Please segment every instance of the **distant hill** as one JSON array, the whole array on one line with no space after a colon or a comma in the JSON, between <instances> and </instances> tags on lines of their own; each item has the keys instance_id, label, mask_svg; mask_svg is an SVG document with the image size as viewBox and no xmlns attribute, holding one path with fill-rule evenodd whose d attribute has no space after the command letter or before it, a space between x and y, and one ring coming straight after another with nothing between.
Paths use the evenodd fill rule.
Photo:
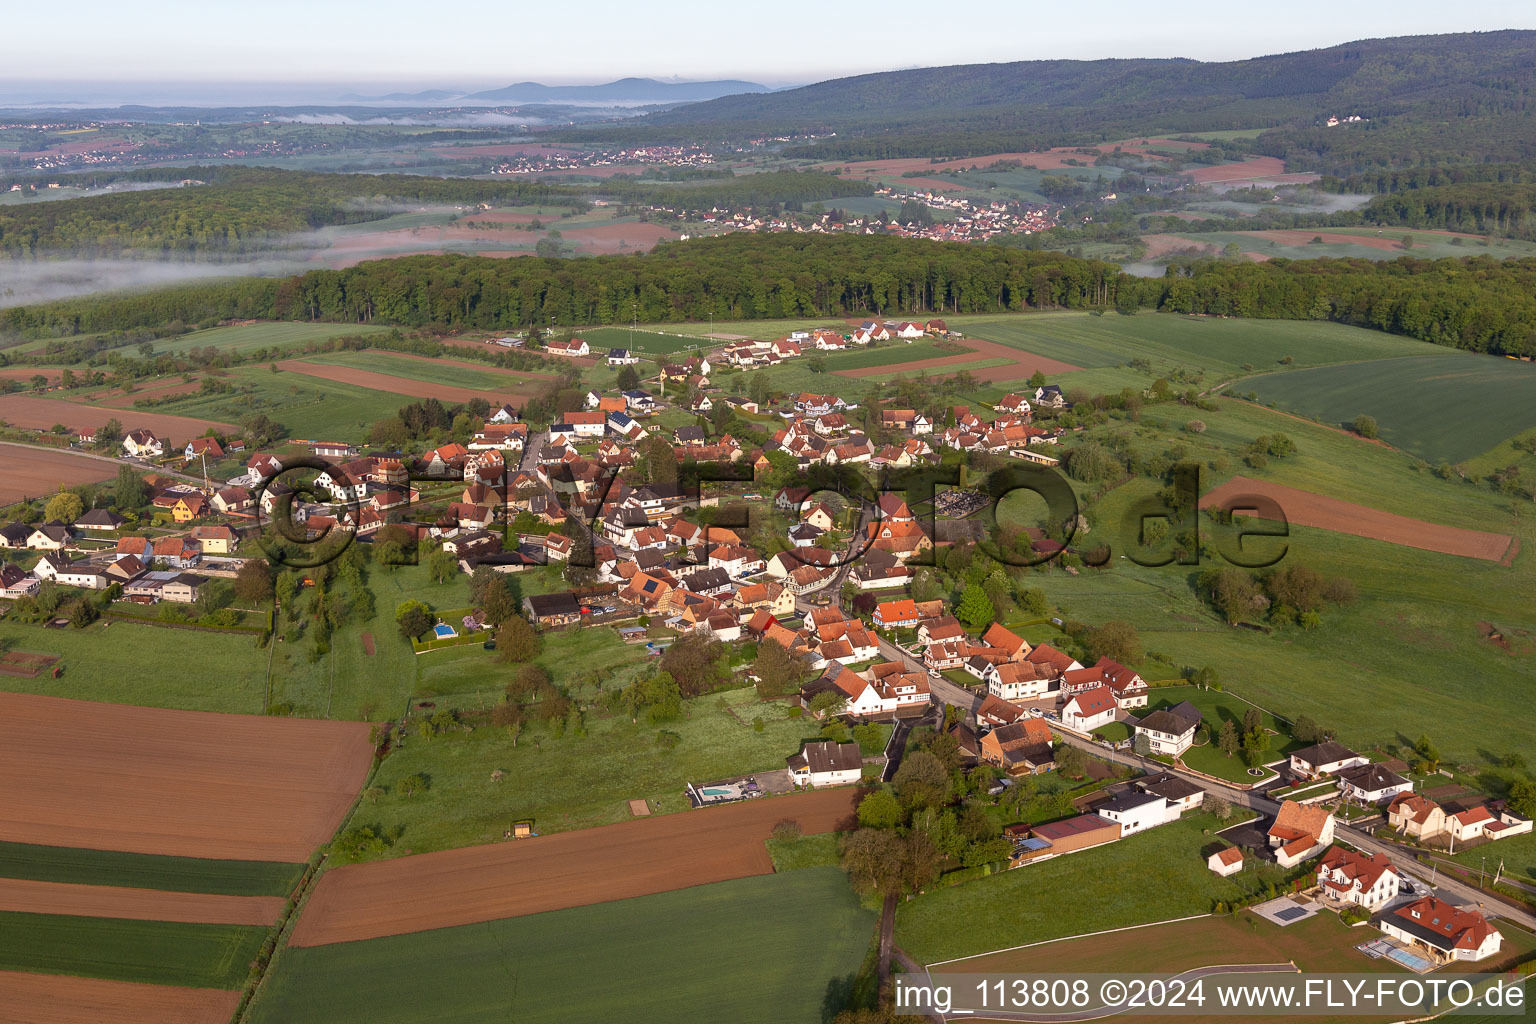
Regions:
<instances>
[{"instance_id":1,"label":"distant hill","mask_svg":"<svg viewBox=\"0 0 1536 1024\"><path fill-rule=\"evenodd\" d=\"M385 102L430 105L457 103L480 104L519 104L526 105L572 103L607 104L630 106L645 104L671 104L704 101L734 94L766 93L768 86L746 81L665 82L647 78L630 77L599 85L575 86L551 86L536 82L523 82L496 89L477 92L437 89L411 93L397 92L376 96L347 95L340 98L347 102Z\"/></svg>"},{"instance_id":2,"label":"distant hill","mask_svg":"<svg viewBox=\"0 0 1536 1024\"><path fill-rule=\"evenodd\" d=\"M709 100L734 94L766 93L770 90L764 85L745 81L663 82L652 79L630 77L600 85L582 86L549 86L534 82L523 82L499 89L469 94L467 100L522 103L579 101L624 103L651 102L691 102Z\"/></svg>"},{"instance_id":3,"label":"distant hill","mask_svg":"<svg viewBox=\"0 0 1536 1024\"><path fill-rule=\"evenodd\" d=\"M1472 119L1480 126L1462 141L1475 148L1485 136L1511 152L1536 141L1529 122L1536 105L1536 31L1506 31L1364 40L1327 48L1228 62L1202 62L1186 59L1119 59L1092 61L1037 61L915 69L842 78L778 92L727 96L651 114L623 126L623 130L735 136L755 132L837 134L840 140L819 146L822 156L922 155L905 140L943 134L958 142L952 151L997 152L1001 141L1076 144L1151 132L1282 126L1310 128L1331 115L1360 114L1377 126L1399 115ZM964 144L964 135L985 136Z\"/></svg>"}]
</instances>

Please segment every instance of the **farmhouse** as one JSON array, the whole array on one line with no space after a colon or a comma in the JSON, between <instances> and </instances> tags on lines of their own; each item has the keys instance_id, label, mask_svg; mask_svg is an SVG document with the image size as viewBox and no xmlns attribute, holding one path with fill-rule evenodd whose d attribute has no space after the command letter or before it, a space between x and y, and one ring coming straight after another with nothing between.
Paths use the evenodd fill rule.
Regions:
<instances>
[{"instance_id":1,"label":"farmhouse","mask_svg":"<svg viewBox=\"0 0 1536 1024\"><path fill-rule=\"evenodd\" d=\"M1029 718L994 729L980 739L979 759L1001 768L1011 776L1040 774L1054 767L1050 730L1041 719Z\"/></svg>"},{"instance_id":2,"label":"farmhouse","mask_svg":"<svg viewBox=\"0 0 1536 1024\"><path fill-rule=\"evenodd\" d=\"M839 743L831 741L806 742L801 752L786 759L792 780L799 786L819 787L857 783L862 775L862 755L857 742Z\"/></svg>"},{"instance_id":3,"label":"farmhouse","mask_svg":"<svg viewBox=\"0 0 1536 1024\"><path fill-rule=\"evenodd\" d=\"M1480 912L1458 908L1432 895L1394 908L1375 922L1384 933L1409 945L1414 951L1424 953L1437 963L1457 961L1479 961L1497 953L1502 945L1502 935L1490 925Z\"/></svg>"},{"instance_id":4,"label":"farmhouse","mask_svg":"<svg viewBox=\"0 0 1536 1024\"><path fill-rule=\"evenodd\" d=\"M1026 661L990 664L983 670L981 678L987 685L989 694L1011 701L1040 699L1050 693L1054 675L1048 668Z\"/></svg>"}]
</instances>

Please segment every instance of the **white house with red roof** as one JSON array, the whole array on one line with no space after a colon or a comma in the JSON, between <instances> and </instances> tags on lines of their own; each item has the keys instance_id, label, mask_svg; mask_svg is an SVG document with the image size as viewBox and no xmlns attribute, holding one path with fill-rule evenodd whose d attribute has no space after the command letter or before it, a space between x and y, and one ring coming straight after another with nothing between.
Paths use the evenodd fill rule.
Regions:
<instances>
[{"instance_id":1,"label":"white house with red roof","mask_svg":"<svg viewBox=\"0 0 1536 1024\"><path fill-rule=\"evenodd\" d=\"M1276 861L1281 867L1290 868L1319 853L1333 842L1335 821L1331 812L1321 806L1287 800L1282 802L1279 812L1267 831L1269 844L1274 850Z\"/></svg>"},{"instance_id":2,"label":"white house with red roof","mask_svg":"<svg viewBox=\"0 0 1536 1024\"><path fill-rule=\"evenodd\" d=\"M1502 936L1478 911L1456 907L1432 895L1394 908L1377 921L1377 926L1386 934L1404 943L1413 951L1426 954L1437 963L1457 961L1479 961L1498 953L1502 946Z\"/></svg>"},{"instance_id":3,"label":"white house with red roof","mask_svg":"<svg viewBox=\"0 0 1536 1024\"><path fill-rule=\"evenodd\" d=\"M1085 733L1114 721L1120 709L1113 692L1108 686L1101 685L1081 692L1069 698L1061 709L1060 720L1063 727Z\"/></svg>"},{"instance_id":4,"label":"white house with red roof","mask_svg":"<svg viewBox=\"0 0 1536 1024\"><path fill-rule=\"evenodd\" d=\"M568 339L556 339L549 341L546 345L546 350L549 354L570 357L585 357L590 355L590 348L586 341L579 338L572 338Z\"/></svg>"},{"instance_id":5,"label":"white house with red roof","mask_svg":"<svg viewBox=\"0 0 1536 1024\"><path fill-rule=\"evenodd\" d=\"M1386 855L1378 853L1371 856L1335 845L1327 851L1317 867L1317 882L1326 894L1340 901L1352 903L1373 911L1398 896L1401 878Z\"/></svg>"}]
</instances>

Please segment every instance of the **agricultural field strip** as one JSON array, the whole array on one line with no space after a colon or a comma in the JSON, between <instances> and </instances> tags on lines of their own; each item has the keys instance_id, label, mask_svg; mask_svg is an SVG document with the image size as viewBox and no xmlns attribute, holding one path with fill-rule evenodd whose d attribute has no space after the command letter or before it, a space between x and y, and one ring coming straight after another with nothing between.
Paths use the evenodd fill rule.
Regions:
<instances>
[{"instance_id":1,"label":"agricultural field strip","mask_svg":"<svg viewBox=\"0 0 1536 1024\"><path fill-rule=\"evenodd\" d=\"M858 791L844 788L772 798L551 835L532 840L465 848L335 868L321 876L292 934L291 946L315 946L487 921L616 900L770 872L774 869L764 843L776 821L794 819L807 834L841 830L850 821Z\"/></svg>"},{"instance_id":2,"label":"agricultural field strip","mask_svg":"<svg viewBox=\"0 0 1536 1024\"><path fill-rule=\"evenodd\" d=\"M1441 525L1384 512L1334 498L1269 482L1238 476L1205 494L1200 501L1201 509L1226 502L1230 498L1242 495L1263 495L1277 502L1288 522L1448 554L1493 561L1502 559L1513 541L1512 536Z\"/></svg>"},{"instance_id":3,"label":"agricultural field strip","mask_svg":"<svg viewBox=\"0 0 1536 1024\"><path fill-rule=\"evenodd\" d=\"M220 859L302 861L333 835L364 782L371 756L367 725L152 709L0 692L0 715L17 733L0 751L0 776L9 780L8 798L0 808L0 840Z\"/></svg>"},{"instance_id":4,"label":"agricultural field strip","mask_svg":"<svg viewBox=\"0 0 1536 1024\"><path fill-rule=\"evenodd\" d=\"M144 427L152 430L163 439L182 441L198 436L211 427L223 431L234 432L237 428L232 423L153 412L126 412L110 407L100 407L32 394L13 393L0 396L0 417L14 427L48 430L59 423L73 431L88 428L99 428L115 417L130 429Z\"/></svg>"},{"instance_id":5,"label":"agricultural field strip","mask_svg":"<svg viewBox=\"0 0 1536 1024\"><path fill-rule=\"evenodd\" d=\"M112 463L60 450L4 443L0 447L0 462L5 472L0 474L0 504L8 504L29 497L36 497L52 493L60 486L71 486L110 479L116 475L117 469Z\"/></svg>"},{"instance_id":6,"label":"agricultural field strip","mask_svg":"<svg viewBox=\"0 0 1536 1024\"><path fill-rule=\"evenodd\" d=\"M304 356L303 361L316 364L354 367L411 380L492 390L505 385L525 385L531 382L555 380L554 374L502 369L493 365L443 357L431 357L377 350Z\"/></svg>"},{"instance_id":7,"label":"agricultural field strip","mask_svg":"<svg viewBox=\"0 0 1536 1024\"><path fill-rule=\"evenodd\" d=\"M177 987L35 973L0 971L0 1003L17 1024L226 1024L233 1015L241 996L234 990Z\"/></svg>"},{"instance_id":8,"label":"agricultural field strip","mask_svg":"<svg viewBox=\"0 0 1536 1024\"><path fill-rule=\"evenodd\" d=\"M284 897L294 889L305 868L304 864L239 860L216 860L136 854L109 850L56 847L0 842L0 878L235 896L252 897Z\"/></svg>"},{"instance_id":9,"label":"agricultural field strip","mask_svg":"<svg viewBox=\"0 0 1536 1024\"><path fill-rule=\"evenodd\" d=\"M191 923L250 925L273 925L279 920L285 901L283 897L252 897L176 892L97 885L0 878L0 911Z\"/></svg>"},{"instance_id":10,"label":"agricultural field strip","mask_svg":"<svg viewBox=\"0 0 1536 1024\"><path fill-rule=\"evenodd\" d=\"M288 359L278 363L279 368L320 379L418 398L435 398L445 402L465 402L478 397L490 399L512 397L525 397L533 393L536 382L531 380L516 382L510 380L505 388L485 389L423 382L417 379L341 365L328 365L303 359Z\"/></svg>"},{"instance_id":11,"label":"agricultural field strip","mask_svg":"<svg viewBox=\"0 0 1536 1024\"><path fill-rule=\"evenodd\" d=\"M250 964L271 931L270 927L157 921L0 911L0 969L194 987L237 989L248 974Z\"/></svg>"}]
</instances>

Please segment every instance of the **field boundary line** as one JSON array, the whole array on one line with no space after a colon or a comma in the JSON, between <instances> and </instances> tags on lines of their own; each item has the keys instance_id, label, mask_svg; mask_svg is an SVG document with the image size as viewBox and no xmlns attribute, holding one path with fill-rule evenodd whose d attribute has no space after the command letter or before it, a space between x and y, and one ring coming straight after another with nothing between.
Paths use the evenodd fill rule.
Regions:
<instances>
[{"instance_id":1,"label":"field boundary line","mask_svg":"<svg viewBox=\"0 0 1536 1024\"><path fill-rule=\"evenodd\" d=\"M1210 912L1183 917L1092 932L1066 936L987 951L962 957L925 964L926 969L1010 951L1077 939L1092 937L1212 917Z\"/></svg>"}]
</instances>

